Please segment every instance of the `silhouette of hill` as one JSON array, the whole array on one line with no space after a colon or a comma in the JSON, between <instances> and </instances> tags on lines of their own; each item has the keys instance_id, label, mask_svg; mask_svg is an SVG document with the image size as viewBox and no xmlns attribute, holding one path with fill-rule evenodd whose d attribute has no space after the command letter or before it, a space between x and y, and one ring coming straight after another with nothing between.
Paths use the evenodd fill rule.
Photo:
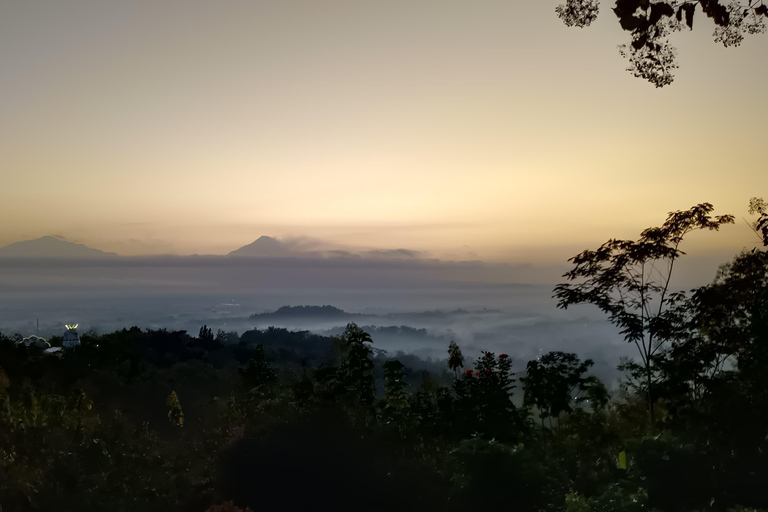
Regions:
<instances>
[{"instance_id":1,"label":"silhouette of hill","mask_svg":"<svg viewBox=\"0 0 768 512\"><path fill-rule=\"evenodd\" d=\"M271 320L312 319L315 320L339 320L362 315L355 313L349 313L336 307L328 305L322 306L283 306L273 312L250 315L250 319Z\"/></svg>"},{"instance_id":2,"label":"silhouette of hill","mask_svg":"<svg viewBox=\"0 0 768 512\"><path fill-rule=\"evenodd\" d=\"M250 244L244 246L229 253L228 256L259 257L271 257L286 256L292 252L280 241L270 236L262 236Z\"/></svg>"},{"instance_id":3,"label":"silhouette of hill","mask_svg":"<svg viewBox=\"0 0 768 512\"><path fill-rule=\"evenodd\" d=\"M82 244L71 242L52 236L46 236L36 239L16 242L0 248L0 257L46 258L101 258L118 256L116 253L106 252L96 249L88 247Z\"/></svg>"}]
</instances>

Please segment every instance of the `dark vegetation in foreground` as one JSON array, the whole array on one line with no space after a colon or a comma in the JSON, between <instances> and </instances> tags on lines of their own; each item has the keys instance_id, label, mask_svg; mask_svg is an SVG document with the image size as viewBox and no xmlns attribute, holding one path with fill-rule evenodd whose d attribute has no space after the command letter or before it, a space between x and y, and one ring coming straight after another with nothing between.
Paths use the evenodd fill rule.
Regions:
<instances>
[{"instance_id":1,"label":"dark vegetation in foreground","mask_svg":"<svg viewBox=\"0 0 768 512\"><path fill-rule=\"evenodd\" d=\"M646 231L637 242L612 240L599 249L576 256L569 282L555 290L562 307L587 302L602 308L639 350L641 362L625 362L626 384L611 395L589 371L591 361L557 351L528 363L525 374L513 375L508 355L487 353L470 364L455 344L449 345L446 367L428 369L416 357L389 358L373 351L371 336L353 323L337 338L276 329L215 335L204 326L196 338L183 332L129 330L83 337L82 345L53 356L0 335L0 502L3 512L50 510L104 511L373 510L499 510L567 512L737 510L768 508L768 252L757 249L744 252L722 267L713 283L686 294L669 292L667 273L645 274L651 264L674 263L682 236L694 229L713 229L732 220L729 216L710 218L710 205L699 205L686 212L674 212L662 227ZM756 230L768 244L768 220L764 203L755 200Z\"/></svg>"}]
</instances>

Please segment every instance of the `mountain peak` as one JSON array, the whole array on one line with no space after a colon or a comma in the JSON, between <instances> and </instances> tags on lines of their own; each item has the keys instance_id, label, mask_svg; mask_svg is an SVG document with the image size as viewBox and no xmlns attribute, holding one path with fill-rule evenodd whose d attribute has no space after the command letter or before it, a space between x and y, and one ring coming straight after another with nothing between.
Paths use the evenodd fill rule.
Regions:
<instances>
[{"instance_id":1,"label":"mountain peak","mask_svg":"<svg viewBox=\"0 0 768 512\"><path fill-rule=\"evenodd\" d=\"M251 243L233 251L227 255L231 256L266 257L285 256L289 251L282 242L273 237L262 235L258 239Z\"/></svg>"}]
</instances>

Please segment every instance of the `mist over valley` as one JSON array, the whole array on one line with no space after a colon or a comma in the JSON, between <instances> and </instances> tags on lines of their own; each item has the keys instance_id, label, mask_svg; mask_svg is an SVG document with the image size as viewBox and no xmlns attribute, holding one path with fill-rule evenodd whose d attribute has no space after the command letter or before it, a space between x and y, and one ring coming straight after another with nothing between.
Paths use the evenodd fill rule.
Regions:
<instances>
[{"instance_id":1,"label":"mist over valley","mask_svg":"<svg viewBox=\"0 0 768 512\"><path fill-rule=\"evenodd\" d=\"M446 360L449 341L456 341L470 358L477 358L483 350L509 354L521 364L551 350L571 351L595 360L594 372L609 382L615 382L618 358L634 354L604 317L588 306L564 311L556 309L550 284L513 283L510 279L533 280L547 271L528 265L488 265L481 262L446 262L416 258L399 259L363 257L278 256L268 250L265 255L235 258L206 256L60 258L54 253L45 257L38 250L33 258L0 257L0 332L47 336L60 335L64 324L79 323L81 330L103 333L133 326L155 329L184 330L194 335L203 324L214 330L239 333L271 327L308 331L327 336L340 334L351 321L370 331L375 348L393 355L402 352L433 360ZM495 276L504 276L502 283Z\"/></svg>"}]
</instances>

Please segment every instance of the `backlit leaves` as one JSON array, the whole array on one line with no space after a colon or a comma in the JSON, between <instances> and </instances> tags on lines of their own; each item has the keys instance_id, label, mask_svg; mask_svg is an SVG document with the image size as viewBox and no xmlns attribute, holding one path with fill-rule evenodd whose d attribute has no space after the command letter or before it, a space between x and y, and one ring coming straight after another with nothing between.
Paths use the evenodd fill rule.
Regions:
<instances>
[{"instance_id":1,"label":"backlit leaves","mask_svg":"<svg viewBox=\"0 0 768 512\"><path fill-rule=\"evenodd\" d=\"M676 61L676 50L669 42L669 35L680 30L684 24L692 31L696 12L700 11L713 22L716 27L713 36L715 41L729 47L741 45L745 34L757 34L766 32L765 19L768 15L768 6L762 0L658 0L616 0L613 10L623 30L631 33L631 43L619 46L620 54L629 61L628 71L660 88L674 82L674 70L678 68ZM587 27L596 19L599 9L598 0L570 0L565 4L557 7L556 12L567 26Z\"/></svg>"},{"instance_id":2,"label":"backlit leaves","mask_svg":"<svg viewBox=\"0 0 768 512\"><path fill-rule=\"evenodd\" d=\"M621 56L629 60L629 65L626 69L636 77L644 79L660 88L670 84L675 80L673 71L679 67L676 62L676 49L666 41L648 44L641 44L639 48L634 45L621 45L619 49Z\"/></svg>"},{"instance_id":3,"label":"backlit leaves","mask_svg":"<svg viewBox=\"0 0 768 512\"><path fill-rule=\"evenodd\" d=\"M566 26L583 28L588 26L597 18L599 11L599 0L569 0L564 4L559 5L556 9L557 15L562 19Z\"/></svg>"},{"instance_id":4,"label":"backlit leaves","mask_svg":"<svg viewBox=\"0 0 768 512\"><path fill-rule=\"evenodd\" d=\"M754 197L750 199L749 206L749 211L750 215L758 215L758 218L751 226L761 239L764 246L768 247L768 203L761 198Z\"/></svg>"},{"instance_id":5,"label":"backlit leaves","mask_svg":"<svg viewBox=\"0 0 768 512\"><path fill-rule=\"evenodd\" d=\"M729 18L730 22L716 28L714 33L715 41L722 44L726 47L739 46L744 38L744 34L755 34L764 33L766 29L763 16L757 14L757 9L745 9L737 2L733 2L728 6Z\"/></svg>"}]
</instances>

